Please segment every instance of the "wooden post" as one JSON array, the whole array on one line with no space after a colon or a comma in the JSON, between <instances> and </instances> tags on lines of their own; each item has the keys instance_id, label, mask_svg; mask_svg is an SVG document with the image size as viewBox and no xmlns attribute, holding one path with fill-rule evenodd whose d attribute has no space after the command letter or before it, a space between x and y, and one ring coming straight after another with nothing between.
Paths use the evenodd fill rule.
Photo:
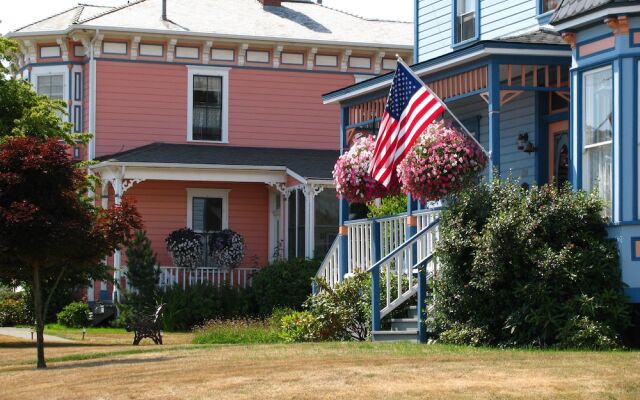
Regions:
<instances>
[{"instance_id":1,"label":"wooden post","mask_svg":"<svg viewBox=\"0 0 640 400\"><path fill-rule=\"evenodd\" d=\"M426 271L426 265L421 265L418 270L418 291L417 296L418 328L418 341L421 343L426 343L426 325L425 325L427 317L426 308L427 308L426 299L427 290Z\"/></svg>"},{"instance_id":2,"label":"wooden post","mask_svg":"<svg viewBox=\"0 0 640 400\"><path fill-rule=\"evenodd\" d=\"M489 65L489 107L488 111L489 117L489 148L491 156L489 165L490 167L489 175L492 180L494 177L494 168L499 170L500 166L500 112L501 108L500 91L500 65L494 62Z\"/></svg>"}]
</instances>

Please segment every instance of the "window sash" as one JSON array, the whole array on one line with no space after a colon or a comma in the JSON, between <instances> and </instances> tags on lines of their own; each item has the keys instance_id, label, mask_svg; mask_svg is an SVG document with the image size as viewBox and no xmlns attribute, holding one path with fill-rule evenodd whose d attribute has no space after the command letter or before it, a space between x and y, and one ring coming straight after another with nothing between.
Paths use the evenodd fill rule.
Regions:
<instances>
[{"instance_id":1,"label":"window sash","mask_svg":"<svg viewBox=\"0 0 640 400\"><path fill-rule=\"evenodd\" d=\"M64 75L44 75L37 77L37 90L38 94L45 95L51 99L56 100L62 100L64 92Z\"/></svg>"},{"instance_id":2,"label":"window sash","mask_svg":"<svg viewBox=\"0 0 640 400\"><path fill-rule=\"evenodd\" d=\"M540 0L542 4L542 13L544 13L555 10L557 8L558 4L558 0Z\"/></svg>"},{"instance_id":3,"label":"window sash","mask_svg":"<svg viewBox=\"0 0 640 400\"><path fill-rule=\"evenodd\" d=\"M192 140L199 140L218 141L222 140L223 112L223 87L222 77L218 76L193 75L192 130Z\"/></svg>"},{"instance_id":4,"label":"window sash","mask_svg":"<svg viewBox=\"0 0 640 400\"><path fill-rule=\"evenodd\" d=\"M223 229L224 220L224 202L223 198L217 197L192 197L192 229L197 232L205 232L218 231Z\"/></svg>"}]
</instances>

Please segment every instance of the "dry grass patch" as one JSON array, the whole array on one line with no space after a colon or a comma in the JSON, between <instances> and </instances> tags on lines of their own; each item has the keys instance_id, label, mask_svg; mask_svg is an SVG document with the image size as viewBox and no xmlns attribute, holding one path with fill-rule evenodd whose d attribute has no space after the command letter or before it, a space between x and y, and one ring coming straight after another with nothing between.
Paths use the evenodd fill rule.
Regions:
<instances>
[{"instance_id":1,"label":"dry grass patch","mask_svg":"<svg viewBox=\"0 0 640 400\"><path fill-rule=\"evenodd\" d=\"M573 352L508 351L404 344L327 343L321 344L230 346L169 346L140 348L151 352L109 356L91 360L50 363L48 371L34 371L31 365L0 372L0 399L19 399L42 398L43 393L50 399L79 398L96 398L95 380L114 383L100 389L100 399L201 399L205 398L228 399L258 398L263 399L306 399L347 398L351 400L386 398L437 398L456 399L501 398L640 399L640 352L601 353Z\"/></svg>"}]
</instances>

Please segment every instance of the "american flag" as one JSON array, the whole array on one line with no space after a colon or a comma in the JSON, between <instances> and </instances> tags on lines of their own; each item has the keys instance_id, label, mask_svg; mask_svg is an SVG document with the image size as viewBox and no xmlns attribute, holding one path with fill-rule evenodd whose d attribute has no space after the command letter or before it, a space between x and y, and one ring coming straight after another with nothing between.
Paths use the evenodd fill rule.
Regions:
<instances>
[{"instance_id":1,"label":"american flag","mask_svg":"<svg viewBox=\"0 0 640 400\"><path fill-rule=\"evenodd\" d=\"M427 89L424 85L408 68L403 62L399 61L380 126L373 157L370 164L369 173L379 182L388 187L394 176L396 167L405 156L421 133L444 111L445 107L437 97Z\"/></svg>"}]
</instances>

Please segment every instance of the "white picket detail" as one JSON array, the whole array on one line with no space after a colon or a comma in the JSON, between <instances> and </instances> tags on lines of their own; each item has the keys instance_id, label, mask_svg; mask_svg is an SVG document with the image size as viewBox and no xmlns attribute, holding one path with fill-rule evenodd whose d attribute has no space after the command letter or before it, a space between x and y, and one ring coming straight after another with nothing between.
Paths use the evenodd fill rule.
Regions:
<instances>
[{"instance_id":1,"label":"white picket detail","mask_svg":"<svg viewBox=\"0 0 640 400\"><path fill-rule=\"evenodd\" d=\"M418 243L417 248L418 260L422 260L435 252L435 246L439 238L439 223L427 232L425 238ZM421 210L414 214L417 218L417 231L419 232L433 223L440 218L441 213L440 210ZM430 271L435 277L437 274L437 259L433 258L427 266L427 271Z\"/></svg>"},{"instance_id":2,"label":"white picket detail","mask_svg":"<svg viewBox=\"0 0 640 400\"><path fill-rule=\"evenodd\" d=\"M371 220L361 220L345 224L348 229L348 243L347 247L348 255L348 273L351 273L365 270L371 266L373 257L371 244L372 238L371 234L372 222Z\"/></svg>"},{"instance_id":3,"label":"white picket detail","mask_svg":"<svg viewBox=\"0 0 640 400\"><path fill-rule=\"evenodd\" d=\"M215 268L200 268L192 269L176 267L164 266L160 268L159 287L162 289L176 285L180 286L184 289L190 285L197 284L209 284L218 287L227 284L233 287L247 288L251 286L253 274L259 269L253 268L236 268L231 270Z\"/></svg>"},{"instance_id":4,"label":"white picket detail","mask_svg":"<svg viewBox=\"0 0 640 400\"><path fill-rule=\"evenodd\" d=\"M317 272L316 276L324 279L331 288L334 288L336 284L340 281L340 267L339 263L340 257L339 237L337 237L326 255Z\"/></svg>"},{"instance_id":5,"label":"white picket detail","mask_svg":"<svg viewBox=\"0 0 640 400\"><path fill-rule=\"evenodd\" d=\"M402 244L406 240L407 222L406 214L396 215L396 216L379 219L380 229L381 253L381 257L384 257Z\"/></svg>"}]
</instances>

